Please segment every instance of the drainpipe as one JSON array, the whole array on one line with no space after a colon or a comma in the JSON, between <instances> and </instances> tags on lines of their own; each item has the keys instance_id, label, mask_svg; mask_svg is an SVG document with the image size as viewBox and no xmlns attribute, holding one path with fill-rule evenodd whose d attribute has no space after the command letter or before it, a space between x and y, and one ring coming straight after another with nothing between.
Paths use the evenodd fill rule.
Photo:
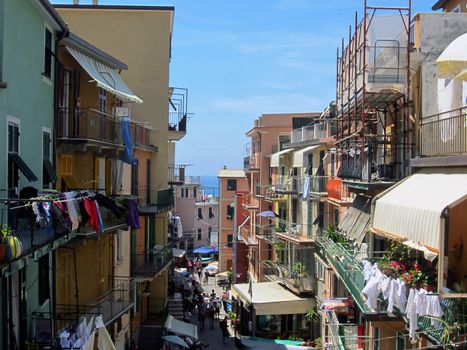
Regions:
<instances>
[{"instance_id":1,"label":"drainpipe","mask_svg":"<svg viewBox=\"0 0 467 350\"><path fill-rule=\"evenodd\" d=\"M237 218L237 194L234 194L234 223L233 240L234 244L233 249L233 281L234 285L236 283L237 269Z\"/></svg>"},{"instance_id":2,"label":"drainpipe","mask_svg":"<svg viewBox=\"0 0 467 350\"><path fill-rule=\"evenodd\" d=\"M438 284L437 288L438 290L438 294L441 295L443 294L444 276L444 264L445 250L445 246L447 235L445 234L449 232L449 207L446 207L442 212L440 220L439 235L439 241L438 264L438 276L437 280Z\"/></svg>"}]
</instances>

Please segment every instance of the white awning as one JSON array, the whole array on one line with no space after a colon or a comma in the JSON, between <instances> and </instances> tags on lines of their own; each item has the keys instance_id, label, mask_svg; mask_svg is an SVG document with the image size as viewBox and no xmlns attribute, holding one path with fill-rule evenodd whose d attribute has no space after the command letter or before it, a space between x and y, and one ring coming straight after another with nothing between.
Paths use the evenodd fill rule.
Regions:
<instances>
[{"instance_id":1,"label":"white awning","mask_svg":"<svg viewBox=\"0 0 467 350\"><path fill-rule=\"evenodd\" d=\"M366 233L371 219L371 198L363 195L357 195L354 199L351 205L347 210L344 216L338 225L338 229L349 239L360 245L364 239Z\"/></svg>"},{"instance_id":2,"label":"white awning","mask_svg":"<svg viewBox=\"0 0 467 350\"><path fill-rule=\"evenodd\" d=\"M306 298L301 298L280 285L278 282L264 282L262 283L252 283L250 288L250 283L238 284L233 284L231 292L233 297L241 300L247 306L252 304L256 315L264 315L297 314L304 314L311 305L311 300Z\"/></svg>"},{"instance_id":3,"label":"white awning","mask_svg":"<svg viewBox=\"0 0 467 350\"><path fill-rule=\"evenodd\" d=\"M187 336L192 338L196 340L198 339L198 333L197 326L190 323L185 322L175 319L172 315L168 315L167 319L164 326L166 330L177 334Z\"/></svg>"},{"instance_id":4,"label":"white awning","mask_svg":"<svg viewBox=\"0 0 467 350\"><path fill-rule=\"evenodd\" d=\"M456 205L462 200L467 199L467 170L458 169L440 168L436 169L426 169L415 174L400 182L376 198L372 221L372 228L376 233L404 241L408 240L419 243L438 251L440 246L441 218L445 209Z\"/></svg>"},{"instance_id":5,"label":"white awning","mask_svg":"<svg viewBox=\"0 0 467 350\"><path fill-rule=\"evenodd\" d=\"M84 54L73 48L66 46L66 47L69 52L86 72L89 74L92 79L96 82L97 86L115 95L124 102L133 102L142 103L143 101L134 93L130 90L117 70L110 67Z\"/></svg>"},{"instance_id":6,"label":"white awning","mask_svg":"<svg viewBox=\"0 0 467 350\"><path fill-rule=\"evenodd\" d=\"M279 167L280 163L280 156L288 153L292 151L292 149L287 149L271 154L270 168L271 167Z\"/></svg>"},{"instance_id":7,"label":"white awning","mask_svg":"<svg viewBox=\"0 0 467 350\"><path fill-rule=\"evenodd\" d=\"M303 167L308 166L307 160L305 158L305 154L312 151L320 146L318 145L314 145L316 146L310 146L297 151L293 153L293 167Z\"/></svg>"}]
</instances>

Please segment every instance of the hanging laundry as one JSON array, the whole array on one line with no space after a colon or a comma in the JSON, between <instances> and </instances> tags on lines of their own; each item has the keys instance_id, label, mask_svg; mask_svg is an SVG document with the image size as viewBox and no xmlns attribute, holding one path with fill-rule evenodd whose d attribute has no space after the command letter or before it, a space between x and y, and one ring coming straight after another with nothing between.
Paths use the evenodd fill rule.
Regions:
<instances>
[{"instance_id":1,"label":"hanging laundry","mask_svg":"<svg viewBox=\"0 0 467 350\"><path fill-rule=\"evenodd\" d=\"M419 316L422 316L427 314L427 292L426 290L422 288L416 293L415 297L416 311Z\"/></svg>"},{"instance_id":2,"label":"hanging laundry","mask_svg":"<svg viewBox=\"0 0 467 350\"><path fill-rule=\"evenodd\" d=\"M84 204L86 211L90 218L89 223L93 228L96 232L101 232L100 227L98 215L98 211L94 201L90 199L86 196L84 199Z\"/></svg>"},{"instance_id":3,"label":"hanging laundry","mask_svg":"<svg viewBox=\"0 0 467 350\"><path fill-rule=\"evenodd\" d=\"M128 203L128 215L126 223L132 228L137 229L141 228L139 220L139 215L137 203L135 200L129 200Z\"/></svg>"},{"instance_id":4,"label":"hanging laundry","mask_svg":"<svg viewBox=\"0 0 467 350\"><path fill-rule=\"evenodd\" d=\"M390 284L392 280L390 277L384 276L382 281L380 285L380 289L383 295L384 300L387 300L389 296L390 290Z\"/></svg>"},{"instance_id":5,"label":"hanging laundry","mask_svg":"<svg viewBox=\"0 0 467 350\"><path fill-rule=\"evenodd\" d=\"M397 287L397 294L396 305L402 313L404 311L406 307L407 295L407 288L405 282L399 279L397 281L396 279Z\"/></svg>"},{"instance_id":6,"label":"hanging laundry","mask_svg":"<svg viewBox=\"0 0 467 350\"><path fill-rule=\"evenodd\" d=\"M380 269L375 268L373 275L363 289L361 293L367 297L365 304L371 309L377 309L377 303L380 292L379 286L384 276L379 270Z\"/></svg>"},{"instance_id":7,"label":"hanging laundry","mask_svg":"<svg viewBox=\"0 0 467 350\"><path fill-rule=\"evenodd\" d=\"M82 348L82 350L92 350L94 349L95 335L95 331L91 331L93 332L90 334Z\"/></svg>"},{"instance_id":8,"label":"hanging laundry","mask_svg":"<svg viewBox=\"0 0 467 350\"><path fill-rule=\"evenodd\" d=\"M98 202L94 199L92 201L96 208L98 220L99 227L99 231L101 234L104 230L104 226L103 221L100 210Z\"/></svg>"},{"instance_id":9,"label":"hanging laundry","mask_svg":"<svg viewBox=\"0 0 467 350\"><path fill-rule=\"evenodd\" d=\"M68 214L62 211L59 206L58 203L54 203L51 207L52 222L53 221L54 222L55 230L55 234L56 236L60 236L66 234L70 232L70 222L65 218L69 216L68 215Z\"/></svg>"},{"instance_id":10,"label":"hanging laundry","mask_svg":"<svg viewBox=\"0 0 467 350\"><path fill-rule=\"evenodd\" d=\"M429 294L427 296L427 308L426 313L431 316L440 318L445 314L442 310L439 298L439 295ZM437 320L433 319L431 321L431 325L437 328L439 328L441 323Z\"/></svg>"},{"instance_id":11,"label":"hanging laundry","mask_svg":"<svg viewBox=\"0 0 467 350\"><path fill-rule=\"evenodd\" d=\"M409 336L412 341L416 341L416 336L415 332L417 328L417 314L416 309L415 296L417 292L413 289L411 288L410 290L406 308L405 312L408 320L409 326Z\"/></svg>"},{"instance_id":12,"label":"hanging laundry","mask_svg":"<svg viewBox=\"0 0 467 350\"><path fill-rule=\"evenodd\" d=\"M72 222L72 229L73 231L78 229L80 222L80 218L77 211L75 200L76 192L72 191L68 192L65 192L64 195L67 200L68 201L64 202L66 205L67 211L69 215Z\"/></svg>"},{"instance_id":13,"label":"hanging laundry","mask_svg":"<svg viewBox=\"0 0 467 350\"><path fill-rule=\"evenodd\" d=\"M125 209L117 204L115 201L99 193L95 194L95 198L100 206L104 207L110 210L115 216L119 218L123 218Z\"/></svg>"},{"instance_id":14,"label":"hanging laundry","mask_svg":"<svg viewBox=\"0 0 467 350\"><path fill-rule=\"evenodd\" d=\"M387 311L390 315L391 314L393 313L393 306L397 304L398 292L398 285L396 280L395 279L391 279L389 287L388 300L388 304Z\"/></svg>"}]
</instances>

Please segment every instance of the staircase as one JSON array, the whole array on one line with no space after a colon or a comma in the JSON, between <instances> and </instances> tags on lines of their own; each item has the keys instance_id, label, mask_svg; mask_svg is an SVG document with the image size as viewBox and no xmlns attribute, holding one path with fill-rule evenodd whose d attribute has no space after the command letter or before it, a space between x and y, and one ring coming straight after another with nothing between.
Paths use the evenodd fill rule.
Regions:
<instances>
[{"instance_id":1,"label":"staircase","mask_svg":"<svg viewBox=\"0 0 467 350\"><path fill-rule=\"evenodd\" d=\"M168 309L168 314L173 316L175 318L182 321L184 320L183 305L183 298L181 294L182 293L174 293L174 295L169 298Z\"/></svg>"}]
</instances>

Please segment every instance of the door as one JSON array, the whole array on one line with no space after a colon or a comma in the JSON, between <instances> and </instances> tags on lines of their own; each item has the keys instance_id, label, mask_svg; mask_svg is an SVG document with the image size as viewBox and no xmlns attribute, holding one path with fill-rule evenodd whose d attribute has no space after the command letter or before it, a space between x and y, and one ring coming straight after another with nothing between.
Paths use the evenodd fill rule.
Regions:
<instances>
[{"instance_id":1,"label":"door","mask_svg":"<svg viewBox=\"0 0 467 350\"><path fill-rule=\"evenodd\" d=\"M62 72L63 76L61 92L59 99L59 112L60 128L59 132L61 136L66 137L70 136L69 132L70 122L69 118L71 114L69 109L70 103L70 95L71 71L64 69Z\"/></svg>"},{"instance_id":2,"label":"door","mask_svg":"<svg viewBox=\"0 0 467 350\"><path fill-rule=\"evenodd\" d=\"M105 195L106 193L106 163L105 158L97 158L98 168L97 181L98 179L97 186L97 192Z\"/></svg>"}]
</instances>

